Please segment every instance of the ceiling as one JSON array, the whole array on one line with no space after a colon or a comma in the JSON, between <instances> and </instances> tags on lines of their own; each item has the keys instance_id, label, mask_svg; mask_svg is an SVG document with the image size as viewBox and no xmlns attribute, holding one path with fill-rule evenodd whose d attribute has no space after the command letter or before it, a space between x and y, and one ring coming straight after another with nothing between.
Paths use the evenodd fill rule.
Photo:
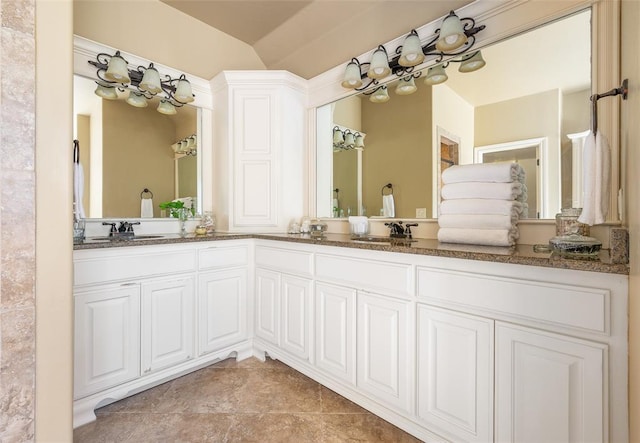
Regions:
<instances>
[{"instance_id":1,"label":"ceiling","mask_svg":"<svg viewBox=\"0 0 640 443\"><path fill-rule=\"evenodd\" d=\"M216 29L232 36L250 45L268 69L283 69L309 79L376 47L409 32L412 28L416 28L445 16L450 10L459 8L473 1L467 0L290 0L285 1L271 0L160 0L164 3Z\"/></svg>"}]
</instances>

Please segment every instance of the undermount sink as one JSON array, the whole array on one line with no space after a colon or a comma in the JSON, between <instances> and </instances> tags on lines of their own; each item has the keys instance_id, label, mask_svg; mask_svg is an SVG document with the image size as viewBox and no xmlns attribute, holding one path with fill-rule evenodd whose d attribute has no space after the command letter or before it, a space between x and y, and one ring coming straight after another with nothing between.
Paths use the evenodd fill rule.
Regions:
<instances>
[{"instance_id":1,"label":"undermount sink","mask_svg":"<svg viewBox=\"0 0 640 443\"><path fill-rule=\"evenodd\" d=\"M129 241L142 240L155 239L165 237L162 235L146 235L124 236L119 236L118 235L114 236L92 237L91 236L90 240L99 241L103 240L116 241Z\"/></svg>"},{"instance_id":2,"label":"undermount sink","mask_svg":"<svg viewBox=\"0 0 640 443\"><path fill-rule=\"evenodd\" d=\"M365 237L352 237L353 242L369 243L380 244L388 244L397 245L408 244L417 240L408 238L390 237L363 236Z\"/></svg>"}]
</instances>

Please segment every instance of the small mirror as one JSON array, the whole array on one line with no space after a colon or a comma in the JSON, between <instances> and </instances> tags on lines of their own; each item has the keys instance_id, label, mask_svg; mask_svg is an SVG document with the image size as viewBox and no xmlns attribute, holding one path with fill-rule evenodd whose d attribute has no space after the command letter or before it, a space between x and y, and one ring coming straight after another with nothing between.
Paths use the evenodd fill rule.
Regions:
<instances>
[{"instance_id":1,"label":"small mirror","mask_svg":"<svg viewBox=\"0 0 640 443\"><path fill-rule=\"evenodd\" d=\"M440 176L444 169L454 164L495 161L518 161L525 167L529 180L529 218L552 218L564 207L579 207L581 175L571 170L580 171L580 135L590 127L591 64L591 10L588 9L486 47L481 49L486 66L474 72L459 73L460 63L453 62L446 66L447 81L433 86L425 84L426 70L414 79L418 90L407 96L395 92L398 79L386 84L389 101L375 103L370 100L372 89L317 108L317 215L321 217L339 217L348 213L379 216L383 207L381 188L390 182L393 186L396 218L436 218L439 200ZM364 148L358 152L343 149L334 153L332 135L335 126L366 134Z\"/></svg>"},{"instance_id":2,"label":"small mirror","mask_svg":"<svg viewBox=\"0 0 640 443\"><path fill-rule=\"evenodd\" d=\"M145 108L138 108L125 103L126 93L116 100L103 99L95 95L96 83L92 80L76 75L74 79L74 133L80 147L80 160L84 173L83 202L86 218L141 218L142 198L152 199L153 217L169 216L158 205L179 198L191 198L198 213L201 197L197 192L201 174L198 158L199 145L197 136L200 120L198 108L188 105L178 108L176 115L164 115L157 111L158 99L150 100Z\"/></svg>"}]
</instances>

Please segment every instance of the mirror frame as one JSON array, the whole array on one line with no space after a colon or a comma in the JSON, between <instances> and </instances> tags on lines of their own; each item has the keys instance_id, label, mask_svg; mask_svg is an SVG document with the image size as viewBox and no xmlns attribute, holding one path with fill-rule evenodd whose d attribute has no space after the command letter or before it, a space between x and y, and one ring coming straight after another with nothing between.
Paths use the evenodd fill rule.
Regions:
<instances>
[{"instance_id":1,"label":"mirror frame","mask_svg":"<svg viewBox=\"0 0 640 443\"><path fill-rule=\"evenodd\" d=\"M195 99L190 105L196 107L199 121L197 133L199 147L198 154L198 166L200 177L197 184L198 200L198 212L212 211L213 193L213 163L212 140L213 135L212 124L213 117L212 113L213 101L209 81L189 74L188 78L191 84ZM91 79L96 79L95 68L88 63L89 60L95 60L97 54L102 53L114 54L117 49L74 35L73 43L74 47L74 74ZM127 52L125 48L118 48L125 59L133 66L145 66L152 61ZM178 77L183 73L173 68L157 63L153 61L155 67L162 73L167 74L174 78ZM141 217L109 217L109 219L138 219ZM166 220L161 218L150 218L144 220ZM86 220L101 220L93 217Z\"/></svg>"},{"instance_id":2,"label":"mirror frame","mask_svg":"<svg viewBox=\"0 0 640 443\"><path fill-rule=\"evenodd\" d=\"M498 4L490 0L479 0L456 11L459 16L473 17L477 23L486 25L486 29L476 35L477 39L475 49L481 49L486 46L530 30L579 11L590 8L592 12L591 40L592 50L592 64L591 68L592 88L591 93L602 93L620 85L620 57L619 16L620 6L618 2L579 0L568 0L561 2L533 2ZM329 104L354 94L354 90L346 90L340 86L347 60L344 63L310 80L308 117L311 148L309 158L309 213L317 217L317 141L316 108ZM608 136L611 148L611 182L610 205L607 223L619 223L618 191L621 185L620 174L620 133L619 129L620 109L619 100L600 100L598 126L601 131ZM438 19L417 29L419 35L431 37L442 22L440 17ZM388 47L398 47L405 37L401 36L384 45ZM368 52L356 57L362 60L369 60L375 47ZM435 63L431 58L427 63L420 65L415 69L423 69ZM396 77L390 76L380 82L384 83L392 80ZM540 219L541 222L554 223L553 219ZM423 222L436 219L419 219Z\"/></svg>"}]
</instances>

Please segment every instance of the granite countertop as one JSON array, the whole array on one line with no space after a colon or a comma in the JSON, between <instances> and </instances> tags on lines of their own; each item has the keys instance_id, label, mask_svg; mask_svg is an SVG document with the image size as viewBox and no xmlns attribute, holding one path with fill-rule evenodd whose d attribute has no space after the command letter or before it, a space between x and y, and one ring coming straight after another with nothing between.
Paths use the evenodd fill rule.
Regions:
<instances>
[{"instance_id":1,"label":"granite countertop","mask_svg":"<svg viewBox=\"0 0 640 443\"><path fill-rule=\"evenodd\" d=\"M90 238L79 244L74 244L74 250L167 244L254 238L341 247L454 258L547 267L576 270L620 274L629 274L629 268L627 264L612 263L608 250L601 250L598 259L574 259L564 258L549 252L534 252L533 245L520 244L513 247L499 247L442 243L434 239L414 239L409 242L403 239L388 239L374 236L374 242L354 240L347 234L326 234L321 238L314 238L307 234L265 234L255 233L247 234L225 233L216 233L211 235L199 236L192 234L182 237L178 233L126 241L94 240Z\"/></svg>"}]
</instances>

